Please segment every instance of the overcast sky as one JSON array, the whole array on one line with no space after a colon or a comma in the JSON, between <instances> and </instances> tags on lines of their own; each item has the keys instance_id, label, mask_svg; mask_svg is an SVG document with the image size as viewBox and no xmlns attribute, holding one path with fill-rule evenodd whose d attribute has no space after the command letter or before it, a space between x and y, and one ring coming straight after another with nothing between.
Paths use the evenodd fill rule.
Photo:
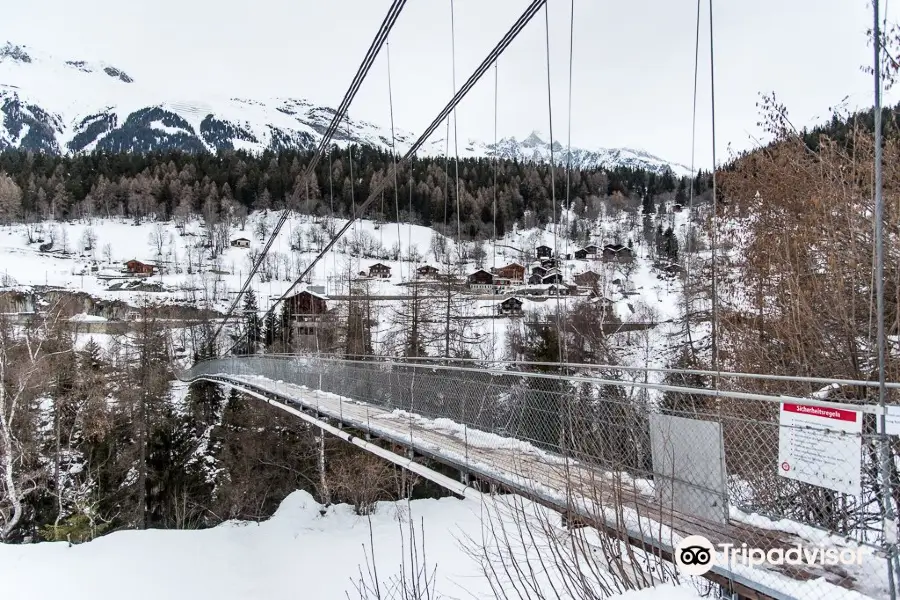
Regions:
<instances>
[{"instance_id":1,"label":"overcast sky","mask_svg":"<svg viewBox=\"0 0 900 600\"><path fill-rule=\"evenodd\" d=\"M246 97L292 96L336 107L390 5L390 0L32 0L4 3L0 39L21 43L65 57L107 61L123 69L143 85L171 90L173 96L198 100L209 94ZM871 104L870 79L859 70L872 59L864 34L871 19L869 0L719 0L714 7L715 24L717 159L726 158L728 146L743 150L761 136L756 105L759 92L775 91L797 124L813 123L846 97L851 108ZM689 165L696 6L695 0L575 0L572 145L587 148L624 146L643 149L667 159ZM425 128L452 95L450 0L409 0L390 39L395 126L417 133ZM540 13L499 60L498 135L524 138L534 129L549 134L544 14ZM528 0L455 0L456 82L462 84L528 4ZM554 138L566 144L570 0L549 0L549 30ZM492 71L464 101L458 112L459 143L471 137L492 141L494 128L494 84ZM387 55L383 50L350 110L352 116L389 127ZM697 167L711 165L708 11L704 5L700 41L701 61L697 137Z\"/></svg>"}]
</instances>

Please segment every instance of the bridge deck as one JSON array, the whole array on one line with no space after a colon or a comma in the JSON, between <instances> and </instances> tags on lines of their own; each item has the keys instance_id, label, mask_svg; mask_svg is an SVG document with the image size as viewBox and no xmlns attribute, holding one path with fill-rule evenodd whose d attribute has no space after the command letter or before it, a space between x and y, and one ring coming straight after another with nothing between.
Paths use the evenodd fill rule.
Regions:
<instances>
[{"instance_id":1,"label":"bridge deck","mask_svg":"<svg viewBox=\"0 0 900 600\"><path fill-rule=\"evenodd\" d=\"M213 377L226 383L232 382L256 391L277 396L292 404L408 448L415 452L456 468L577 517L593 525L601 521L607 524L607 531L627 532L628 541L656 550L666 557L677 540L688 535L702 535L714 542L769 548L794 546L799 540L809 546L812 542L782 531L761 528L732 519L721 526L670 510L653 499L652 482L632 479L626 475L599 470L536 448L525 442L463 427L445 419L433 420L383 408L332 394L262 377L221 374ZM721 572L734 582L747 582L751 589L766 590L765 594L746 597L872 598L871 571L848 571L846 567L793 567L765 568L733 564Z\"/></svg>"}]
</instances>

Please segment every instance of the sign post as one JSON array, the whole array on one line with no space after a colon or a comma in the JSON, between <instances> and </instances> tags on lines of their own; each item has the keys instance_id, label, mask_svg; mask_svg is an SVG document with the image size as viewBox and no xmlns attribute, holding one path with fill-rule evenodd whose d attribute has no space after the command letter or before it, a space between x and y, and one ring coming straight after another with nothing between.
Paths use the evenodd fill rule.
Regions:
<instances>
[{"instance_id":1,"label":"sign post","mask_svg":"<svg viewBox=\"0 0 900 600\"><path fill-rule=\"evenodd\" d=\"M862 423L862 413L857 411L785 402L781 404L779 442L778 473L784 477L856 496L861 495Z\"/></svg>"}]
</instances>

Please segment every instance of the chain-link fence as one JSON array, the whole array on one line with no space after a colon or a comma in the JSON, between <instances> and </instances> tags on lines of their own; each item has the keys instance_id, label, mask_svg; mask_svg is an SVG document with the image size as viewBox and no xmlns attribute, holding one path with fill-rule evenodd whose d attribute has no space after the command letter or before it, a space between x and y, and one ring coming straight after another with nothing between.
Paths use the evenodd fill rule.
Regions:
<instances>
[{"instance_id":1,"label":"chain-link fence","mask_svg":"<svg viewBox=\"0 0 900 600\"><path fill-rule=\"evenodd\" d=\"M225 375L300 398L315 389L326 394L305 401L376 433L386 435L479 475L505 482L527 481L547 499L627 528L620 515L630 515L640 537L679 556L678 538L699 534L714 544L733 544L731 562L712 569L776 597L841 598L856 592L872 597L890 597L889 566L897 522L885 533L885 508L896 506L897 487L885 484L885 472L895 481L897 447L886 447L877 426L878 406L816 398L822 380L788 380L775 396L769 380L722 377L717 388L655 383L646 371L572 365L514 365L489 369L448 364L269 356L220 358L197 364L181 377ZM714 546L721 558L728 548Z\"/></svg>"}]
</instances>

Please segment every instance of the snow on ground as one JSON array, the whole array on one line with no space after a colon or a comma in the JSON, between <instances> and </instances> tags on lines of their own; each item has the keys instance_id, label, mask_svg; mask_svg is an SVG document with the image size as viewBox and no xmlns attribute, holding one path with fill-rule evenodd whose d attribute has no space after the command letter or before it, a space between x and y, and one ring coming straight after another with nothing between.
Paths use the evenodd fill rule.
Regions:
<instances>
[{"instance_id":1,"label":"snow on ground","mask_svg":"<svg viewBox=\"0 0 900 600\"><path fill-rule=\"evenodd\" d=\"M70 547L64 542L23 545L0 545L0 575L4 598L17 599L119 600L125 594L132 600L165 598L170 600L292 598L323 600L357 598L353 580L359 581L359 568L366 572L366 556L373 557L382 586L398 576L404 549L409 564L410 521L415 529L419 546L429 572L435 570L436 598L495 598L479 564L466 550L479 550L470 540L482 540L483 514L488 509L504 520L513 518L506 512L487 507L477 500L440 499L379 504L371 520L356 515L348 505L331 506L323 517L319 505L307 492L297 491L286 498L272 519L261 523L229 522L211 529L195 531L172 530L120 531L87 543ZM663 585L620 596L626 600L693 600L701 598L692 587ZM551 541L536 531L538 549ZM556 526L557 536L565 531Z\"/></svg>"}]
</instances>

